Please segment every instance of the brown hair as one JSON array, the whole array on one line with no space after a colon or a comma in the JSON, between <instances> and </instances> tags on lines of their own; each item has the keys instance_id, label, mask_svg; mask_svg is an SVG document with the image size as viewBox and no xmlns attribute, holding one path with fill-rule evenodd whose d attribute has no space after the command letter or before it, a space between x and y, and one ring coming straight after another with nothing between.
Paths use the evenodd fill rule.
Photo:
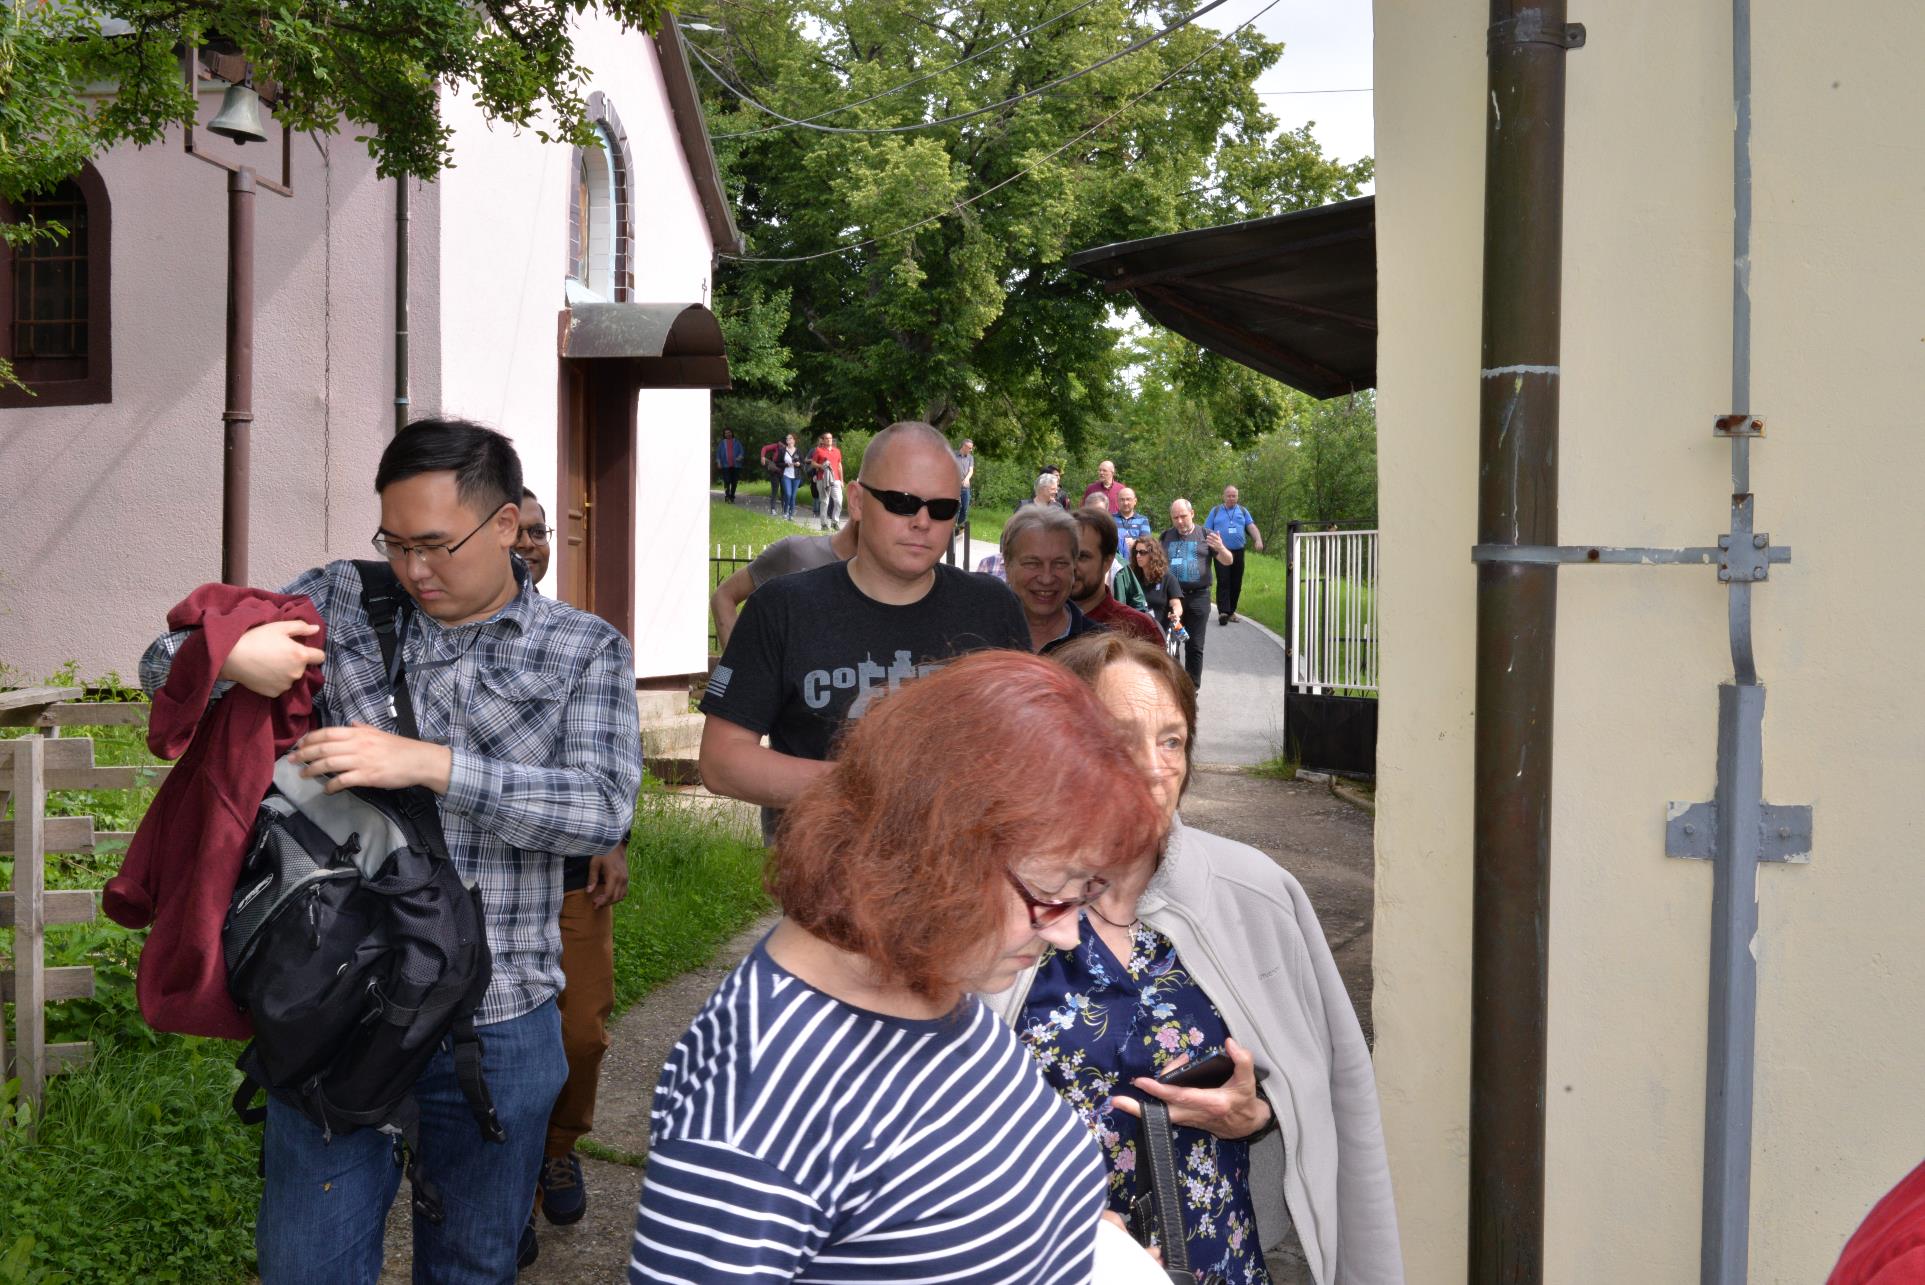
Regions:
<instances>
[{"instance_id":1,"label":"brown hair","mask_svg":"<svg viewBox=\"0 0 1925 1285\"><path fill-rule=\"evenodd\" d=\"M1188 787L1194 760L1197 718L1197 692L1185 670L1162 648L1135 637L1111 630L1100 630L1085 634L1053 650L1050 659L1064 666L1094 689L1104 671L1115 664L1132 663L1146 669L1163 684L1182 712L1186 727L1184 789Z\"/></svg>"},{"instance_id":2,"label":"brown hair","mask_svg":"<svg viewBox=\"0 0 1925 1285\"><path fill-rule=\"evenodd\" d=\"M1159 538L1152 534L1145 534L1132 542L1132 557L1129 565L1134 573L1135 567L1133 554L1135 547L1147 541L1152 549L1148 567L1139 576L1139 580L1148 579L1143 585L1146 589L1161 581L1169 570L1168 556Z\"/></svg>"},{"instance_id":3,"label":"brown hair","mask_svg":"<svg viewBox=\"0 0 1925 1285\"><path fill-rule=\"evenodd\" d=\"M1118 549L1119 537L1116 523L1106 509L1099 509L1083 506L1074 511L1072 517L1080 525L1090 527L1098 534L1100 556L1104 563L1112 562Z\"/></svg>"},{"instance_id":4,"label":"brown hair","mask_svg":"<svg viewBox=\"0 0 1925 1285\"><path fill-rule=\"evenodd\" d=\"M966 656L877 700L848 729L832 771L786 812L766 872L766 887L796 924L833 945L867 958L883 981L938 1000L960 996L981 963L985 947L1000 940L1011 910L1005 871L1012 862L1068 839L1078 844L1078 863L1093 874L1133 859L1156 842L1162 820L1141 774L1115 770L1127 746L1087 685L1053 661L1009 650Z\"/></svg>"}]
</instances>

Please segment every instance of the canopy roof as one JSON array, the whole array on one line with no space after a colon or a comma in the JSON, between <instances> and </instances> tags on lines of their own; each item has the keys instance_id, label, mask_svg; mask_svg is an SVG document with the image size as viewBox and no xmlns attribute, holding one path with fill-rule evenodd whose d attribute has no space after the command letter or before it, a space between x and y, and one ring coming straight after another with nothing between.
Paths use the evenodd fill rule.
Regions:
<instances>
[{"instance_id":1,"label":"canopy roof","mask_svg":"<svg viewBox=\"0 0 1925 1285\"><path fill-rule=\"evenodd\" d=\"M1367 197L1240 223L1103 246L1070 256L1069 266L1101 279L1110 292L1130 291L1145 314L1198 344L1322 399L1374 386L1377 332L1374 197Z\"/></svg>"},{"instance_id":2,"label":"canopy roof","mask_svg":"<svg viewBox=\"0 0 1925 1285\"><path fill-rule=\"evenodd\" d=\"M560 314L559 356L572 359L617 360L630 363L639 387L726 389L731 385L722 334L716 319L707 307L692 303L597 303L577 303Z\"/></svg>"}]
</instances>

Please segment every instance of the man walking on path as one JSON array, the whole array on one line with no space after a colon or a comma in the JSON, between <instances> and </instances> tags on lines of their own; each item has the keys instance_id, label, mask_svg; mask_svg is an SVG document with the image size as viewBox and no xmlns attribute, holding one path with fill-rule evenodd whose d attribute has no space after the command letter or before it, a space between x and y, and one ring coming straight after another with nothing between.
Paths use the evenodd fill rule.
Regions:
<instances>
[{"instance_id":1,"label":"man walking on path","mask_svg":"<svg viewBox=\"0 0 1925 1285\"><path fill-rule=\"evenodd\" d=\"M1212 508L1203 524L1204 529L1219 536L1223 545L1231 554L1231 560L1218 575L1217 606L1219 623L1227 625L1235 619L1245 567L1245 547L1247 539L1259 553L1264 547L1261 533L1249 511L1240 505L1238 487L1231 485L1224 489L1222 503Z\"/></svg>"},{"instance_id":2,"label":"man walking on path","mask_svg":"<svg viewBox=\"0 0 1925 1285\"><path fill-rule=\"evenodd\" d=\"M1118 547L1114 571L1131 566L1130 555L1136 539L1152 533L1152 525L1148 516L1137 510L1138 499L1135 491L1130 486L1119 486L1117 500L1118 506L1114 513L1118 536Z\"/></svg>"},{"instance_id":3,"label":"man walking on path","mask_svg":"<svg viewBox=\"0 0 1925 1285\"><path fill-rule=\"evenodd\" d=\"M1122 488L1116 480L1116 467L1111 460L1103 460L1098 467L1098 480L1087 485L1083 494L1083 500L1087 501L1091 494L1103 494L1107 512L1115 514L1120 511L1119 492Z\"/></svg>"},{"instance_id":4,"label":"man walking on path","mask_svg":"<svg viewBox=\"0 0 1925 1285\"><path fill-rule=\"evenodd\" d=\"M826 531L839 529L844 500L843 458L832 433L824 432L810 456L811 485L818 497L814 505L815 516Z\"/></svg>"},{"instance_id":5,"label":"man walking on path","mask_svg":"<svg viewBox=\"0 0 1925 1285\"><path fill-rule=\"evenodd\" d=\"M781 513L781 483L782 469L780 461L784 445L780 439L761 448L759 455L760 463L770 483L769 512L772 517Z\"/></svg>"},{"instance_id":6,"label":"man walking on path","mask_svg":"<svg viewBox=\"0 0 1925 1285\"><path fill-rule=\"evenodd\" d=\"M967 438L963 438L956 452L956 458L961 475L960 508L956 523L959 530L967 527L972 498L973 472L975 463L973 441Z\"/></svg>"},{"instance_id":7,"label":"man walking on path","mask_svg":"<svg viewBox=\"0 0 1925 1285\"><path fill-rule=\"evenodd\" d=\"M1072 602L1092 623L1127 634L1132 634L1160 648L1164 642L1163 633L1154 618L1119 601L1111 594L1109 581L1117 544L1116 525L1107 514L1092 506L1086 506L1072 515L1077 525L1078 540L1071 593Z\"/></svg>"},{"instance_id":8,"label":"man walking on path","mask_svg":"<svg viewBox=\"0 0 1925 1285\"><path fill-rule=\"evenodd\" d=\"M742 444L735 436L732 429L725 428L716 449L716 464L722 478L725 501L733 505L745 452Z\"/></svg>"},{"instance_id":9,"label":"man walking on path","mask_svg":"<svg viewBox=\"0 0 1925 1285\"><path fill-rule=\"evenodd\" d=\"M1019 502L1017 509L1032 505L1058 506L1058 500L1060 481L1058 474L1048 468L1038 475L1032 497Z\"/></svg>"},{"instance_id":10,"label":"man walking on path","mask_svg":"<svg viewBox=\"0 0 1925 1285\"><path fill-rule=\"evenodd\" d=\"M300 640L309 627L277 621L249 631L234 644L220 675L268 698L278 697L312 665L327 663L327 682L315 704L315 725L290 754L306 776L331 778L328 789L423 787L435 795L450 857L463 877L479 886L493 973L476 1015L485 1080L507 1141L485 1140L462 1092L451 1048L438 1050L417 1083L422 1152L447 1200L443 1221L413 1218L416 1281L511 1281L534 1196L550 1114L568 1073L555 997L562 984L559 931L564 858L606 854L629 826L642 768L632 655L623 635L599 618L537 594L511 548L520 538L521 465L506 437L462 420L411 423L388 443L374 480L382 515L374 540L411 601L397 620L404 673L421 740L395 735L390 686L352 560L302 572L283 592L308 597L326 624L326 655ZM372 1280L381 1274L385 1221L400 1181L393 1137L372 1128L328 1137L301 1109L270 1095L262 1153L265 1182L255 1230L260 1275L273 1283ZM151 692L163 688L185 632L163 634L142 657L141 676Z\"/></svg>"},{"instance_id":11,"label":"man walking on path","mask_svg":"<svg viewBox=\"0 0 1925 1285\"><path fill-rule=\"evenodd\" d=\"M739 569L721 582L710 599L710 606L716 625L719 650L725 651L734 630L741 606L756 588L775 578L847 560L855 554L858 522L852 518L832 535L801 535L785 537L769 545L744 568Z\"/></svg>"},{"instance_id":12,"label":"man walking on path","mask_svg":"<svg viewBox=\"0 0 1925 1285\"><path fill-rule=\"evenodd\" d=\"M1185 645L1185 666L1195 687L1200 689L1213 573L1217 565L1230 565L1231 557L1220 536L1196 526L1193 507L1188 499L1178 498L1170 507L1172 526L1160 535L1172 573L1183 591L1182 621L1189 635Z\"/></svg>"},{"instance_id":13,"label":"man walking on path","mask_svg":"<svg viewBox=\"0 0 1925 1285\"><path fill-rule=\"evenodd\" d=\"M586 1191L575 1143L592 1130L601 1066L609 1046L608 1023L614 1004L613 906L625 899L629 881L625 840L597 857L568 856L564 859L560 918L561 968L566 983L557 998L568 1077L549 1116L543 1160L537 1178L536 1199L517 1254L520 1267L530 1266L538 1255L534 1216L538 1210L554 1225L577 1224L586 1214ZM548 569L552 543L543 508L534 493L524 487L521 524L514 550L527 566L529 586L538 586Z\"/></svg>"},{"instance_id":14,"label":"man walking on path","mask_svg":"<svg viewBox=\"0 0 1925 1285\"><path fill-rule=\"evenodd\" d=\"M946 439L927 423L905 422L888 426L872 440L848 496L857 549L850 561L770 580L755 591L755 606L737 623L699 707L706 716L699 761L703 782L711 792L764 806L765 836L773 833L772 809L786 808L826 774L836 734L845 722L860 717L873 698L915 678L932 663L982 648L1028 649L1029 635L1021 609L1005 584L941 564L960 508L960 472Z\"/></svg>"}]
</instances>

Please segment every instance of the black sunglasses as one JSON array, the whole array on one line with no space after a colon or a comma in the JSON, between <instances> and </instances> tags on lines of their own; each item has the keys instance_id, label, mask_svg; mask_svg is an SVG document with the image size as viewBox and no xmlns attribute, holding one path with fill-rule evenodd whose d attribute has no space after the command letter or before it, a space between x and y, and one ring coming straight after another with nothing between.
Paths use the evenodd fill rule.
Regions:
<instances>
[{"instance_id":1,"label":"black sunglasses","mask_svg":"<svg viewBox=\"0 0 1925 1285\"><path fill-rule=\"evenodd\" d=\"M1046 900L1036 897L1014 873L1005 868L1005 876L1026 906L1031 928L1040 928L1056 921L1096 900L1108 888L1108 880L1094 876L1087 882L1083 895L1067 900Z\"/></svg>"},{"instance_id":2,"label":"black sunglasses","mask_svg":"<svg viewBox=\"0 0 1925 1285\"><path fill-rule=\"evenodd\" d=\"M874 496L888 512L898 516L912 517L921 509L926 507L932 520L940 522L955 519L961 507L959 498L926 498L910 493L872 487L858 480L865 496Z\"/></svg>"}]
</instances>

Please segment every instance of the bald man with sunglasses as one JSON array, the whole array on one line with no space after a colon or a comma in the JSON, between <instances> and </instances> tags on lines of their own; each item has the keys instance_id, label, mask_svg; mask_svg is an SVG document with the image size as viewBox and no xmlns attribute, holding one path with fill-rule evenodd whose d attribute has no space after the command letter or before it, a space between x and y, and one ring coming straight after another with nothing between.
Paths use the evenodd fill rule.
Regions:
<instances>
[{"instance_id":1,"label":"bald man with sunglasses","mask_svg":"<svg viewBox=\"0 0 1925 1285\"><path fill-rule=\"evenodd\" d=\"M789 805L827 772L836 736L845 722L860 717L872 700L957 655L988 648L1029 649L1029 631L1018 600L1002 581L942 565L960 507L961 473L945 438L929 424L903 421L883 430L869 444L847 498L858 539L851 560L775 579L758 588L713 673L699 710L707 716L700 753L700 772L708 790L763 806L765 833L773 834L774 812Z\"/></svg>"}]
</instances>

